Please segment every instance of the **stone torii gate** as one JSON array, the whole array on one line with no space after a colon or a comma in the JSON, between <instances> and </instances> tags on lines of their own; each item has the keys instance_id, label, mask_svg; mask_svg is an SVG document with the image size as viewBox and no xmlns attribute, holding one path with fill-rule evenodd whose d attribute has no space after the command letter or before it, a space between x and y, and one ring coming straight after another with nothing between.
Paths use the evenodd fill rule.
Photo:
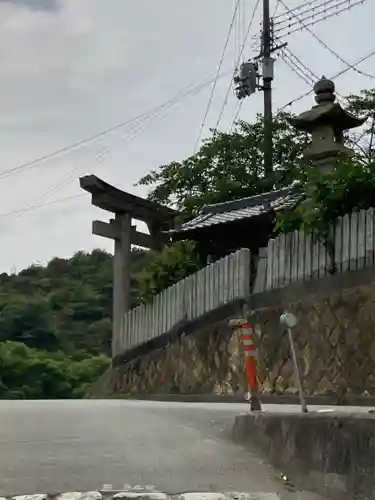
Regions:
<instances>
[{"instance_id":1,"label":"stone torii gate","mask_svg":"<svg viewBox=\"0 0 375 500\"><path fill-rule=\"evenodd\" d=\"M130 309L131 281L130 270L131 246L134 245L150 249L158 249L168 240L163 231L170 229L173 225L176 212L169 208L123 191L105 182L94 175L90 175L79 178L80 187L91 194L91 204L116 215L108 222L96 220L92 221L92 233L96 235L114 240L113 277L113 315L112 338L112 353L117 352L115 348L116 342L119 338L123 315ZM132 223L132 218L147 223L150 234L140 233Z\"/></svg>"}]
</instances>

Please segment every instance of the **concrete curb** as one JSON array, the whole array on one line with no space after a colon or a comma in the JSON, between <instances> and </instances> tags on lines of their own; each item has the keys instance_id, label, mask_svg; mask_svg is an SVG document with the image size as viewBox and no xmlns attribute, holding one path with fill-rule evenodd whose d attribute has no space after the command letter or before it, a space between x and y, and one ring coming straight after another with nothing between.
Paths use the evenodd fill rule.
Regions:
<instances>
[{"instance_id":1,"label":"concrete curb","mask_svg":"<svg viewBox=\"0 0 375 500\"><path fill-rule=\"evenodd\" d=\"M269 412L241 414L236 416L233 428L233 440L263 457L271 465L282 471L290 481L305 489L314 491L319 494L339 499L356 497L362 494L364 498L374 498L375 488L374 468L375 464L375 442L373 438L375 431L375 415L366 413L333 412L325 413L311 411L306 414Z\"/></svg>"},{"instance_id":2,"label":"concrete curb","mask_svg":"<svg viewBox=\"0 0 375 500\"><path fill-rule=\"evenodd\" d=\"M223 403L247 403L243 395L232 395L234 396L207 394L124 394L118 393L98 398L87 395L85 399L120 399L133 400L156 401L172 402ZM340 400L335 396L306 396L305 398L308 405L337 406L375 406L375 397L369 396L349 396ZM283 395L261 394L260 399L263 404L276 404L299 405L300 401L298 396L290 395Z\"/></svg>"}]
</instances>

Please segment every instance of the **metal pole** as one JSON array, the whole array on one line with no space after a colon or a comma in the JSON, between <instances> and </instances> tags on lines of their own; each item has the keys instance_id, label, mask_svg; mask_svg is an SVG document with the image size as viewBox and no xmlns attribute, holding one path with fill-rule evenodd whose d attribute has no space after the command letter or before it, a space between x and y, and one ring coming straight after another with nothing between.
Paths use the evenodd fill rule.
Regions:
<instances>
[{"instance_id":1,"label":"metal pole","mask_svg":"<svg viewBox=\"0 0 375 500\"><path fill-rule=\"evenodd\" d=\"M288 330L288 334L291 352L295 370L295 375L296 375L299 392L300 399L302 411L302 413L307 413L308 411L304 395L300 372L295 350L292 332L291 328L288 327L287 330Z\"/></svg>"}]
</instances>

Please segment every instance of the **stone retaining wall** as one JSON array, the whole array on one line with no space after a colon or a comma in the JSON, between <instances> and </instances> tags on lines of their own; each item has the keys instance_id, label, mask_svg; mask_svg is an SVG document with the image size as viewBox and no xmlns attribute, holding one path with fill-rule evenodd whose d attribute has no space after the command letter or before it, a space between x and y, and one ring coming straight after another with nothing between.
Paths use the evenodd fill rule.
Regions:
<instances>
[{"instance_id":1,"label":"stone retaining wall","mask_svg":"<svg viewBox=\"0 0 375 500\"><path fill-rule=\"evenodd\" d=\"M299 324L293 331L296 349L300 363L306 394L335 395L339 401L351 395L375 396L375 282L371 279L369 283L357 284L348 288L334 287L322 294L317 293L301 296L300 300L293 299L288 303L287 296L278 308L269 308L257 314L262 333L260 347L260 370L259 374L263 390L270 393L289 394L297 393L287 334L280 331L279 318L285 306L299 318Z\"/></svg>"},{"instance_id":2,"label":"stone retaining wall","mask_svg":"<svg viewBox=\"0 0 375 500\"><path fill-rule=\"evenodd\" d=\"M244 375L241 346L238 337L232 333L228 327L228 321L226 320L215 325L189 335L182 334L180 338L167 345L121 365L112 368L112 391L117 394L170 393L181 394L185 393L202 394L244 394Z\"/></svg>"},{"instance_id":3,"label":"stone retaining wall","mask_svg":"<svg viewBox=\"0 0 375 500\"><path fill-rule=\"evenodd\" d=\"M259 376L262 392L269 394L291 395L297 392L287 336L280 331L279 316L286 307L299 317L300 322L294 333L297 353L300 360L306 393L310 395L328 395L338 403L345 403L347 396L375 396L375 269L366 273L352 272L351 279L343 282L343 276L319 280L312 291L312 284L304 284L292 292L287 288L270 297L253 297L249 305L260 309L256 315L259 323L261 338L259 342ZM242 307L237 304L236 308L215 311L210 317L195 324L185 325L162 346L154 346L126 362L118 363L90 391L89 396L98 397L110 394L201 394L240 395L245 393L245 383L242 346L239 337L230 330L227 323L231 317L238 317ZM264 307L264 299L269 301Z\"/></svg>"}]
</instances>

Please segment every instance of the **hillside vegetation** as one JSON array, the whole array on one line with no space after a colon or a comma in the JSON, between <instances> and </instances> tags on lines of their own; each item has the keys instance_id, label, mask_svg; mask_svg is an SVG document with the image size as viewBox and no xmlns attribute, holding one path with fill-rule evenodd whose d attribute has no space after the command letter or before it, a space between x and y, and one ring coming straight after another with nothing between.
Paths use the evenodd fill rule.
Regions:
<instances>
[{"instance_id":1,"label":"hillside vegetation","mask_svg":"<svg viewBox=\"0 0 375 500\"><path fill-rule=\"evenodd\" d=\"M0 398L75 398L83 396L89 384L95 381L110 364L112 325L112 294L113 286L112 255L101 250L95 250L90 253L78 252L70 259L53 258L46 266L33 265L17 274L0 274ZM158 252L133 249L131 266L132 280L132 290L131 307L147 302L157 293L198 268L193 244L183 242L173 245L168 245Z\"/></svg>"},{"instance_id":2,"label":"hillside vegetation","mask_svg":"<svg viewBox=\"0 0 375 500\"><path fill-rule=\"evenodd\" d=\"M0 397L4 398L23 397L41 398L80 397L83 393L87 384L95 380L109 364L111 337L112 277L112 255L100 250L95 250L91 253L78 252L70 259L55 258L45 266L33 265L17 274L9 275L5 273L0 275ZM134 250L132 268L134 275L138 272L146 256L145 252ZM137 298L133 297L133 305Z\"/></svg>"}]
</instances>

